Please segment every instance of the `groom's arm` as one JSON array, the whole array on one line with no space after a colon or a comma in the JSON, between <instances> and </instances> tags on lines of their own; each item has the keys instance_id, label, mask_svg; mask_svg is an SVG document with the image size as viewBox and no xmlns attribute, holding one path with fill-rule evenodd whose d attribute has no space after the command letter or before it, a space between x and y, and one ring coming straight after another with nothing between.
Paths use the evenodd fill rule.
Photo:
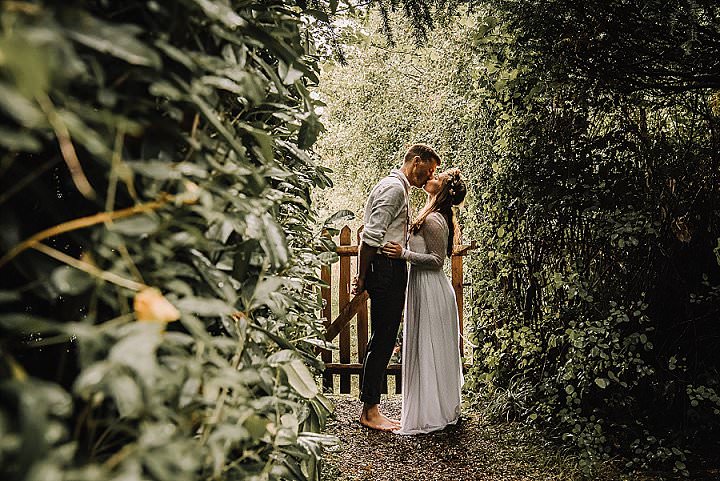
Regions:
<instances>
[{"instance_id":1,"label":"groom's arm","mask_svg":"<svg viewBox=\"0 0 720 481\"><path fill-rule=\"evenodd\" d=\"M401 209L405 204L405 192L403 184L393 182L381 187L371 198L369 208L370 215L366 219L362 235L362 240L358 252L358 275L355 280L352 292L356 295L362 293L365 289L365 281L367 272L372 260L383 243L384 237L391 222L398 214Z\"/></svg>"}]
</instances>

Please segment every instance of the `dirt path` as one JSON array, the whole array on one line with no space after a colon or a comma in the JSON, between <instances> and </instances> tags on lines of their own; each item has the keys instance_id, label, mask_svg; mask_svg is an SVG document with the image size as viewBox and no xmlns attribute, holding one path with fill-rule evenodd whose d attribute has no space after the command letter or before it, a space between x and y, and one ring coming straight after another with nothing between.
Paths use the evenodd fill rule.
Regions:
<instances>
[{"instance_id":1,"label":"dirt path","mask_svg":"<svg viewBox=\"0 0 720 481\"><path fill-rule=\"evenodd\" d=\"M690 477L684 478L668 473L648 473L641 475L624 475L610 463L598 467L597 472L588 478L582 476L574 458L552 443L545 441L540 433L519 423L490 423L480 414L466 410L459 423L440 432L416 436L404 436L368 430L356 422L362 405L354 395L331 395L336 407L335 415L328 421L326 432L340 438L340 444L327 450L323 458L321 481L571 481L720 481L720 460L716 453L702 457L703 461L696 464ZM400 418L401 398L398 394L382 398L381 410L392 417Z\"/></svg>"},{"instance_id":2,"label":"dirt path","mask_svg":"<svg viewBox=\"0 0 720 481\"><path fill-rule=\"evenodd\" d=\"M571 459L563 456L555 446L543 442L538 434L519 424L490 424L476 414L468 413L456 426L452 426L441 432L418 436L402 436L365 429L356 421L362 404L351 396L332 396L336 406L335 418L329 421L327 432L340 438L341 444L326 453L322 479L326 481L414 481L418 480L489 481L547 481L556 480L569 481L581 479ZM382 411L399 419L401 403L400 396L392 396L381 404ZM605 472L594 479L601 480L619 480L624 478Z\"/></svg>"}]
</instances>

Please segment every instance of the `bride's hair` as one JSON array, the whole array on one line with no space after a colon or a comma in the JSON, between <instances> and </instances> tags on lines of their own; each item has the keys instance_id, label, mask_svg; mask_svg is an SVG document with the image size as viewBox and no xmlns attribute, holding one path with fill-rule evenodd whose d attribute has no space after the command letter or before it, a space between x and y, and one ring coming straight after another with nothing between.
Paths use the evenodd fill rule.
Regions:
<instances>
[{"instance_id":1,"label":"bride's hair","mask_svg":"<svg viewBox=\"0 0 720 481\"><path fill-rule=\"evenodd\" d=\"M459 240L460 236L460 230L454 214L453 207L459 205L464 201L467 191L466 186L460 175L460 171L456 168L452 168L443 173L448 175L444 179L439 191L433 196L429 197L426 204L410 227L410 233L414 233L418 232L424 223L428 215L434 212L440 213L445 219L449 227L448 246L448 256L452 255L453 248L455 240Z\"/></svg>"}]
</instances>

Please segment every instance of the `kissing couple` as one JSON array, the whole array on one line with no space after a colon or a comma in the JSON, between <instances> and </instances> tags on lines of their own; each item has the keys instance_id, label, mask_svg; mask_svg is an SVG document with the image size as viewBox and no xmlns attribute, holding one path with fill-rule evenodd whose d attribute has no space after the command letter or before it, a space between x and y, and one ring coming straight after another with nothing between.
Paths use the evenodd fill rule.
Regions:
<instances>
[{"instance_id":1,"label":"kissing couple","mask_svg":"<svg viewBox=\"0 0 720 481\"><path fill-rule=\"evenodd\" d=\"M451 255L454 244L459 241L459 231L453 208L463 202L467 188L457 168L436 174L441 159L432 148L423 144L414 144L406 152L402 168L393 170L374 187L366 203L362 239L358 254L358 274L353 283L353 293L357 295L367 290L370 298L371 335L364 358L360 399L364 404L359 422L368 428L402 434L418 434L439 430L459 420L463 379L459 343L459 319L454 291L443 269L444 260ZM379 410L382 381L395 344L403 312L402 381L402 412L400 421L385 417ZM411 187L424 189L427 194L427 202L415 220L411 223L409 197Z\"/></svg>"}]
</instances>

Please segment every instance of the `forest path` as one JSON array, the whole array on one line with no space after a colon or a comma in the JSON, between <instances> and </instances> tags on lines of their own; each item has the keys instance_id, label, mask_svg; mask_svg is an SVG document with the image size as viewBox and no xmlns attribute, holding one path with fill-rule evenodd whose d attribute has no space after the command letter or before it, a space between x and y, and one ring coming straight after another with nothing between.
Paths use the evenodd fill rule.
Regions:
<instances>
[{"instance_id":1,"label":"forest path","mask_svg":"<svg viewBox=\"0 0 720 481\"><path fill-rule=\"evenodd\" d=\"M322 481L424 481L438 480L467 481L566 481L582 479L574 463L555 446L544 441L538 433L518 423L491 424L478 413L466 411L459 423L440 432L417 436L404 436L365 429L357 421L361 407L360 401L348 395L332 395L336 407L335 416L328 421L326 432L340 438L340 444L325 453L322 471ZM380 409L391 417L400 418L401 395L384 396ZM618 474L609 472L593 476L595 480L621 480ZM624 477L629 480L641 479Z\"/></svg>"},{"instance_id":2,"label":"forest path","mask_svg":"<svg viewBox=\"0 0 720 481\"><path fill-rule=\"evenodd\" d=\"M602 464L590 477L582 477L575 459L556 445L545 440L539 431L517 422L491 423L480 413L465 409L459 423L439 432L416 436L404 436L370 430L361 426L358 421L362 403L354 395L329 395L336 408L334 414L328 421L325 433L339 437L340 444L330 448L324 453L320 481L612 481L720 481L720 457L706 455L687 478L667 473L648 473L641 475L625 475L611 463ZM386 395L381 402L381 411L393 418L400 419L401 395Z\"/></svg>"}]
</instances>

